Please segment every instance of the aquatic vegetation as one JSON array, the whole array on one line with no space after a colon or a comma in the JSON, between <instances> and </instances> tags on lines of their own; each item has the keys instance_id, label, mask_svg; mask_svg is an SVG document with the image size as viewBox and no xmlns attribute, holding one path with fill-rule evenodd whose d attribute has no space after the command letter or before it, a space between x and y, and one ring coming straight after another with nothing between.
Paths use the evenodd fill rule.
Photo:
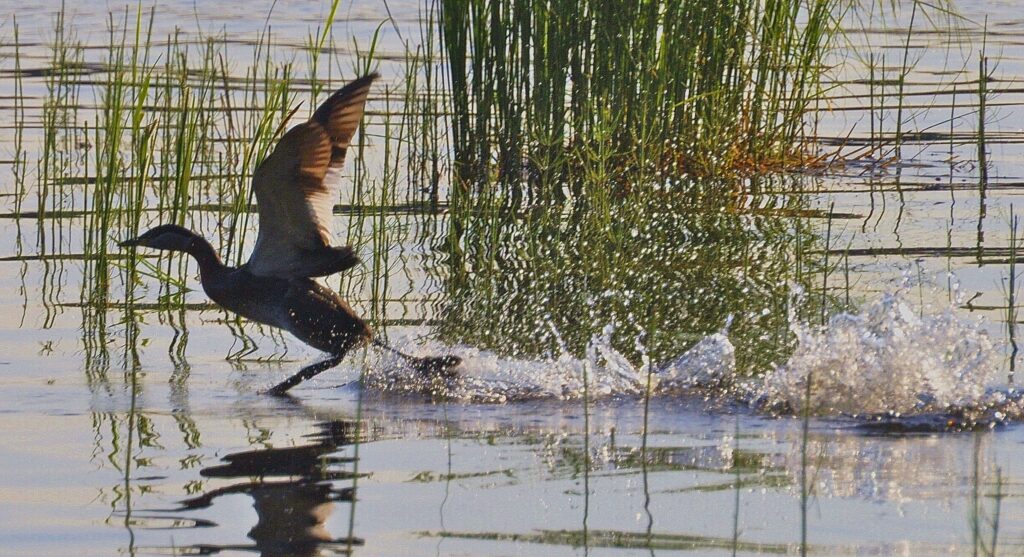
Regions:
<instances>
[{"instance_id":1,"label":"aquatic vegetation","mask_svg":"<svg viewBox=\"0 0 1024 557\"><path fill-rule=\"evenodd\" d=\"M724 0L663 0L630 3L616 0L543 2L453 0L441 2L441 35L452 93L450 121L456 178L455 196L476 194L497 185L514 198L541 202L608 189L620 194L643 184L643 174L663 173L670 176L729 174L799 166L813 159L803 139L805 118L821 92L822 58L832 44L843 3L833 0L751 2ZM606 179L593 180L595 171Z\"/></svg>"},{"instance_id":2,"label":"aquatic vegetation","mask_svg":"<svg viewBox=\"0 0 1024 557\"><path fill-rule=\"evenodd\" d=\"M797 311L801 319L826 321L838 308L851 309L851 260L864 252L833 249L852 214L813 209L804 176L729 178L811 162L806 127L812 123L842 7L832 2L749 4L690 0L637 5L574 3L550 17L544 5L441 2L424 7L419 43L403 40L404 52L388 61L398 77L370 100L369 133L351 150L351 181L333 207L343 238L366 254L367 268L340 279L339 289L364 301L369 318L386 336L389 323L427 325L422 332L451 344L468 345L501 358L586 358L594 339L615 327L607 342L631 367L669 368L729 322L729 367L745 377L761 375L787 359L796 342L786 304L793 285L812 293ZM106 347L123 341L123 363L137 362L141 315L158 309L164 322L185 325L184 309L197 307L188 288L189 263L177 257L119 259L110 243L159 220L186 224L208 235L228 262L244 262L255 238L250 175L309 96L314 102L342 61L330 35L338 2L332 2L325 22L302 43L303 59L285 55L266 24L247 47L252 59L239 66L227 35L210 32L193 41L179 30L154 40L155 11L139 7L109 17L105 46L87 51L59 12L48 67L37 211L63 237L67 218L81 215L81 239L57 241L55 266L78 254L85 272L79 297L86 354L101 368L111 363ZM912 94L910 49L918 6L914 3L907 28L898 33L903 63L873 66L867 87L890 87L868 101L896 114L895 137L870 137L875 145L911 142L903 98ZM288 343L270 335L272 356L264 356L251 336L267 333L240 320L224 319L237 341L227 354L233 360L282 356ZM354 67L373 67L382 26L378 26L367 49L356 43ZM987 65L974 86L982 109L991 98ZM172 357L181 360L189 335L177 335ZM76 101L91 89L96 105ZM122 311L111 328L110 309Z\"/></svg>"},{"instance_id":3,"label":"aquatic vegetation","mask_svg":"<svg viewBox=\"0 0 1024 557\"><path fill-rule=\"evenodd\" d=\"M431 6L420 23L422 45L405 44L398 88L386 83L379 99L371 99L370 133L351 149L352 182L337 201L342 239L367 253L367 269L340 280L340 290L366 296L370 320L386 332L395 268L409 277L410 257L427 257L428 300L441 337L511 354L538 354L554 350L550 326L562 332L568 349L579 356L593 334L609 322L617 325L616 347L624 351L642 333L654 362L673 357L735 315L735 338L758 338L754 345L739 341L738 365L750 374L762 370L788 348L782 301L789 281L808 285L821 270L807 223L759 216L760 211L801 214L803 200L736 197L743 189L771 188L770 180L700 182L689 175L767 169L805 149L796 139L822 70L817 61L827 47L834 6L823 0L805 13L794 4L732 5L725 12L706 2L651 3L635 14L618 5L577 5L580 27L566 36L551 33L561 21L543 20L545 11L518 4L471 7L469 18L498 17L494 28L474 27L472 38L490 47L465 46L475 70L456 78L458 31L451 27L457 4ZM152 263L111 252L111 241L162 221L185 225L210 238L229 265L243 263L253 243L251 175L308 93L314 100L340 59L329 43L336 1L322 26L306 38L306 67L283 55L266 25L249 47L253 58L238 68L229 56L231 41L222 33L205 34L192 43L178 30L154 41L155 10L134 9L109 17L104 59L93 66L73 40L55 41L54 67L89 68L96 107L65 102L86 85L81 74L55 72L48 104L55 111L46 129L85 151L43 175L40 199L62 199L61 211L82 211L84 241L60 249L88 253L79 302L91 316L82 327L103 336L89 341L91 354L122 338L126 354L136 345L138 312L152 291L164 311L183 308L190 301L188 260L166 255ZM496 130L505 137L481 145L501 145L499 170L483 172L470 190L464 145ZM409 220L394 210L399 206L427 212L447 208L448 217L422 219L415 226L433 230L407 252ZM254 357L253 327L234 320L240 344L229 351L232 359ZM75 184L97 185L68 197L45 193L58 174ZM123 335L108 337L104 312L114 306L123 308ZM367 49L356 48L356 66L373 66L380 26ZM508 128L480 110L499 106L520 123ZM535 19L549 34L515 36L513 29ZM667 290L687 308L662 309L655 294ZM507 48L510 73L485 60ZM564 90L565 108L558 101L558 79L585 89ZM472 80L473 98L461 99L458 80ZM470 135L461 119L471 114L482 127ZM553 298L562 301L549 317L537 310ZM44 165L61 161L52 147L41 154ZM471 325L498 316L490 332ZM488 104L488 86L505 91ZM537 202L529 214L521 213L523 199ZM87 121L82 131L59 122ZM558 67L562 54L579 66ZM602 108L611 103L623 108L615 115ZM732 9L739 20L719 17ZM525 272L504 273L509 265Z\"/></svg>"},{"instance_id":4,"label":"aquatic vegetation","mask_svg":"<svg viewBox=\"0 0 1024 557\"><path fill-rule=\"evenodd\" d=\"M850 250L836 258L833 230L846 215L809 209L802 178L700 179L695 176L759 172L807 162L806 128L842 9L834 2L748 4L689 1L638 5L574 3L548 17L545 5L464 3L430 5L419 22L420 44L404 42L405 53L394 62L401 80L371 102L371 133L352 149L352 182L335 205L344 238L369 253L367 270L342 279L339 288L364 297L372 322L386 332L388 322L430 323L438 338L512 358L584 357L592 340L610 324L616 329L609 343L633 365L666 366L729 321L737 373L755 376L786 360L795 342L785 304L792 284L813 293L798 312L824 321L839 307L850 308ZM212 237L228 262L243 262L252 244L251 175L308 93L314 101L340 61L330 39L336 1L323 25L305 39L306 67L282 55L267 26L254 37L251 61L238 68L230 58L228 37L213 32L192 43L176 31L157 44L152 32L157 13L140 7L109 18L103 64L93 63L59 13L47 79L38 210L82 215L82 243L57 243L58 253L84 252L80 299L87 350L104 366L106 346L123 338L125 362L136 360L139 312L153 311L145 299L154 289L163 312L189 307L188 262L176 257L119 260L109 242L159 220L187 224ZM906 143L903 112L910 40L918 7L913 4L899 67L879 65L879 84L897 85L895 145ZM229 351L233 359L255 357L254 328L233 320L239 345ZM356 45L356 67L373 65L380 25L367 50ZM106 311L121 307L124 335L110 336ZM988 69L977 82L981 107L989 100ZM396 295L394 291L419 280L412 273L422 273L429 286ZM92 86L98 105L72 102ZM398 209L423 212L423 218L403 216ZM846 287L834 278L842 264Z\"/></svg>"}]
</instances>

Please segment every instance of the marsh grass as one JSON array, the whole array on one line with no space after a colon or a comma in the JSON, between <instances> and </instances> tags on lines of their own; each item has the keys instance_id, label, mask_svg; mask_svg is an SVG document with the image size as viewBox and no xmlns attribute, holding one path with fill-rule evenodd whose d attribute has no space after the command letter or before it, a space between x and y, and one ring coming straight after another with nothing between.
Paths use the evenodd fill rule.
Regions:
<instances>
[{"instance_id":1,"label":"marsh grass","mask_svg":"<svg viewBox=\"0 0 1024 557\"><path fill-rule=\"evenodd\" d=\"M578 354L596 328L615 322L622 349L647 326L655 361L722 327L727 313L744 306L733 333L759 339L749 353L761 367L785 351L784 285L789 279L808 287L822 266L808 260L820 253L808 225L752 216L761 207L800 215L800 202L741 197L771 181L721 179L809 163L806 117L821 93L822 57L831 43L841 8L835 0L760 3L698 0L640 3L635 10L617 2L531 4L512 0L496 4L445 2L424 4L418 43L405 42L397 79L381 83L348 163L339 240L366 254L366 269L337 279L342 292L362 292L372 324L384 328L394 314L393 276L402 272L414 284L412 259L426 252L427 289L399 293L398 298L421 295L447 340L473 342L509 353L536 353L555 348L548 335L532 336L531 330L565 329L569 349ZM161 222L187 225L211 239L228 264L243 264L255 235L251 174L283 132L344 78L373 69L383 21L368 44L353 43L354 62L334 46L332 29L339 2L331 2L327 19L289 56L274 39L269 17L248 48L250 59L233 57L225 34L173 32L156 41L153 31L157 10L139 5L109 17L103 60L86 62L87 52L58 13L47 81L37 223L63 228L67 220L46 217L45 212L80 213L85 278L79 301L91 315L82 327L103 336L87 342L99 351L112 342L103 314L121 298L126 361L138 335L136 307L154 292L164 322L185 323L171 314L188 306L191 268L188 258L118 251L113 242ZM652 312L659 278L681 286L680 273L702 284L715 310L693 322L696 307ZM231 359L262 358L253 335L280 341L264 329L225 315L235 338ZM680 270L667 262L679 257L679 236L657 222L675 218L693 236L714 242L697 248L694 270ZM566 306L546 315L537 305L560 297L565 284L579 285ZM636 312L604 292L646 299ZM751 290L762 292L765 308L738 301ZM414 251L405 249L411 229L423 230ZM524 303L513 313L503 312L505 295ZM424 212L415 224L394 207ZM485 316L497 326L486 332L476 327ZM529 285L521 268L543 277ZM726 238L733 233L756 243L747 245ZM763 265L765 251L783 260ZM67 256L77 245L66 243L57 252ZM638 263L637 258L658 260L652 269ZM91 91L96 103L80 102ZM764 336L762 325L779 331ZM693 177L719 176L707 183Z\"/></svg>"},{"instance_id":2,"label":"marsh grass","mask_svg":"<svg viewBox=\"0 0 1024 557\"><path fill-rule=\"evenodd\" d=\"M122 252L114 244L155 224L170 222L190 226L211 238L229 264L244 262L253 226L250 183L253 170L269 152L300 105L296 98L297 84L308 83L311 89L323 89L329 82L318 78L316 61L306 82L296 82L292 67L293 61L281 55L267 26L258 36L250 63L239 71L228 57L229 40L223 35L200 35L199 39L183 40L180 31L169 34L161 44L152 37L156 8L144 9L141 4L108 17L105 45L92 51L102 53L102 61L86 62L87 50L65 23L64 11L57 14L47 67L38 71L46 83L34 211L38 228L36 245L49 270L49 254L54 255L51 288L43 288L51 307L61 307L63 264L68 255L83 259L80 299L87 357L103 369L109 360L107 348L112 341L107 313L117 297L123 297L124 355L128 363L138 336L136 302L150 290L137 287L154 285L162 312L183 308L190 290L185 286L190 263L185 257ZM17 146L16 182L23 182L27 156L22 136L25 118L20 49L15 49ZM310 57L329 68L336 66L336 51L322 49L330 28L329 24L311 46ZM242 357L251 353L244 322L236 321L242 349L234 352ZM67 227L70 221L59 215L77 215L80 234ZM24 213L23 194L16 197L15 216ZM95 104L83 101L91 90ZM352 205L370 201L355 196ZM376 195L378 190L366 187L366 195ZM80 242L67 239L71 233L81 238ZM195 206L216 208L195 211Z\"/></svg>"},{"instance_id":3,"label":"marsh grass","mask_svg":"<svg viewBox=\"0 0 1024 557\"><path fill-rule=\"evenodd\" d=\"M987 183L988 173L988 162L986 128L987 105L989 98L988 84L992 77L990 72L987 52L987 42L988 38L987 27L987 17L985 22L981 49L978 56L977 101L978 120L976 137L977 143L977 155L980 180L982 187Z\"/></svg>"},{"instance_id":4,"label":"marsh grass","mask_svg":"<svg viewBox=\"0 0 1024 557\"><path fill-rule=\"evenodd\" d=\"M607 189L619 194L642 185L644 176L724 175L797 167L809 161L809 150L803 139L805 119L820 91L821 60L834 35L839 3L832 0L760 2L708 0L629 2L610 1L482 2L470 0L441 1L440 38L445 52L451 91L451 131L456 184L452 202L497 186L515 201L548 201ZM607 175L605 180L591 180L594 169Z\"/></svg>"},{"instance_id":5,"label":"marsh grass","mask_svg":"<svg viewBox=\"0 0 1024 557\"><path fill-rule=\"evenodd\" d=\"M12 172L14 179L14 213L16 217L20 216L26 192L27 154L24 141L24 129L26 124L25 95L22 63L21 48L20 28L16 17L12 17L12 25L14 41L14 71L13 88L14 108L14 154L12 166ZM18 253L22 253L22 242L19 217L17 243Z\"/></svg>"},{"instance_id":6,"label":"marsh grass","mask_svg":"<svg viewBox=\"0 0 1024 557\"><path fill-rule=\"evenodd\" d=\"M1017 266L1020 237L1018 236L1019 230L1019 217L1015 215L1013 206L1011 203L1009 217L1009 236L1007 277L1003 279L1002 285L1004 297L1006 301L1005 319L1007 338L1010 346L1008 383L1014 384L1016 369L1016 359L1019 352L1017 338L1019 283L1019 272Z\"/></svg>"},{"instance_id":7,"label":"marsh grass","mask_svg":"<svg viewBox=\"0 0 1024 557\"><path fill-rule=\"evenodd\" d=\"M631 339L650 328L650 357L659 362L719 328L734 311L741 367L755 371L785 355L787 283L821 293L806 312L823 320L834 303L829 276L838 266L816 236L831 244L832 210L822 231L800 216L808 211L798 195L777 197L771 192L800 192L799 181L756 174L816 163L806 122L823 93L824 59L844 10L837 0L757 2L693 0L643 2L632 9L619 2L448 2L424 4L417 43L404 41L395 77L376 87L363 131L349 155L338 238L365 254L365 268L337 280L342 293L360 292L366 315L381 329L417 295L443 338L522 355L556 351L551 326L565 335L567 349L578 355L596 330L614 323L617 346L637 358ZM170 313L188 307L191 265L187 258L119 251L113 243L157 223L172 222L192 227L212 240L229 265L244 263L255 235L251 174L286 128L309 112L329 88L376 67L381 24L368 44L357 43L342 57L331 33L339 2L331 2L328 18L294 51L283 52L267 21L248 46L249 58L233 56L226 34L174 32L156 41L152 30L157 11L138 6L110 16L103 61L93 62L59 13L47 77L36 221L61 237L68 221L48 214L80 214L85 276L79 301L92 316L82 327L106 336L88 342L98 348L111 343L103 313L122 298L125 351L137 341L137 306L155 296L164 321L185 324ZM261 358L257 336L286 345L267 331L227 314L224 318L236 339L231 359ZM894 79L882 74L878 104L890 108ZM426 287L394 294L395 283L426 283ZM64 241L56 252L65 256L80 246ZM909 29L900 74L908 74ZM410 251L408 231L421 231ZM422 212L415 220L394 209ZM420 255L428 262L415 278ZM893 142L879 134L873 145ZM81 102L92 91L95 103Z\"/></svg>"}]
</instances>

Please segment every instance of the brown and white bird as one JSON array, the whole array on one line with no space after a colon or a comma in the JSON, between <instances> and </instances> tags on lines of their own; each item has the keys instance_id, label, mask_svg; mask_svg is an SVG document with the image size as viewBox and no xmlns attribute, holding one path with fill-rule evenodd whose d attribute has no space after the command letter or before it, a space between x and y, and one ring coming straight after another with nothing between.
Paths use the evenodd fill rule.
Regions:
<instances>
[{"instance_id":1,"label":"brown and white bird","mask_svg":"<svg viewBox=\"0 0 1024 557\"><path fill-rule=\"evenodd\" d=\"M331 246L331 224L334 201L338 198L337 181L348 148L361 122L370 87L379 74L373 73L356 79L334 93L318 107L309 121L291 128L254 173L253 184L259 209L259 234L248 263L236 268L225 266L210 243L188 229L175 225L160 225L135 238L120 243L121 247L136 246L186 252L198 262L203 289L215 303L248 319L288 331L307 344L331 355L327 360L309 366L267 391L279 396L298 383L338 364L352 348L371 342L402 357L421 373L447 375L461 362L458 357L416 358L399 352L374 337L370 328L337 293L312 279L351 269L359 262L352 248Z\"/></svg>"}]
</instances>

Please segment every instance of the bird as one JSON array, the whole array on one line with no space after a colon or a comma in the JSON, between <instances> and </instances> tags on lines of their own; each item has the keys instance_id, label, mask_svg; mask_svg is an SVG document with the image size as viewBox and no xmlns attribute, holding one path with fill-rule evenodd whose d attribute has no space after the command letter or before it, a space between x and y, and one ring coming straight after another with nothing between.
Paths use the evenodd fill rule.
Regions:
<instances>
[{"instance_id":1,"label":"bird","mask_svg":"<svg viewBox=\"0 0 1024 557\"><path fill-rule=\"evenodd\" d=\"M290 388L325 370L335 367L351 349L371 343L394 353L409 362L420 373L448 378L462 361L454 355L419 358L400 352L375 336L372 330L338 294L314 279L353 269L360 261L351 246L332 246L330 226L334 201L337 197L338 175L351 142L360 124L372 84L380 76L375 72L350 81L320 104L309 120L293 127L282 136L272 153L255 169L252 182L258 206L259 230L254 248L247 262L235 268L225 265L209 242L191 230L175 224L164 224L118 244L123 248L147 248L188 253L198 264L202 288L210 299L223 308L256 322L286 330L304 343L329 354L328 359L309 366L266 391L270 395L285 395Z\"/></svg>"}]
</instances>

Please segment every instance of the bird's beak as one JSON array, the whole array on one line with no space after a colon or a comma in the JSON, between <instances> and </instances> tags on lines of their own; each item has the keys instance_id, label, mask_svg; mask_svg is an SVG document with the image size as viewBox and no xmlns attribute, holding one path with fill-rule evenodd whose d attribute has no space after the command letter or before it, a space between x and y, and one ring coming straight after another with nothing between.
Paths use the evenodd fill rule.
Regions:
<instances>
[{"instance_id":1,"label":"bird's beak","mask_svg":"<svg viewBox=\"0 0 1024 557\"><path fill-rule=\"evenodd\" d=\"M123 248L140 245L139 238L133 238L118 243L118 246Z\"/></svg>"}]
</instances>

